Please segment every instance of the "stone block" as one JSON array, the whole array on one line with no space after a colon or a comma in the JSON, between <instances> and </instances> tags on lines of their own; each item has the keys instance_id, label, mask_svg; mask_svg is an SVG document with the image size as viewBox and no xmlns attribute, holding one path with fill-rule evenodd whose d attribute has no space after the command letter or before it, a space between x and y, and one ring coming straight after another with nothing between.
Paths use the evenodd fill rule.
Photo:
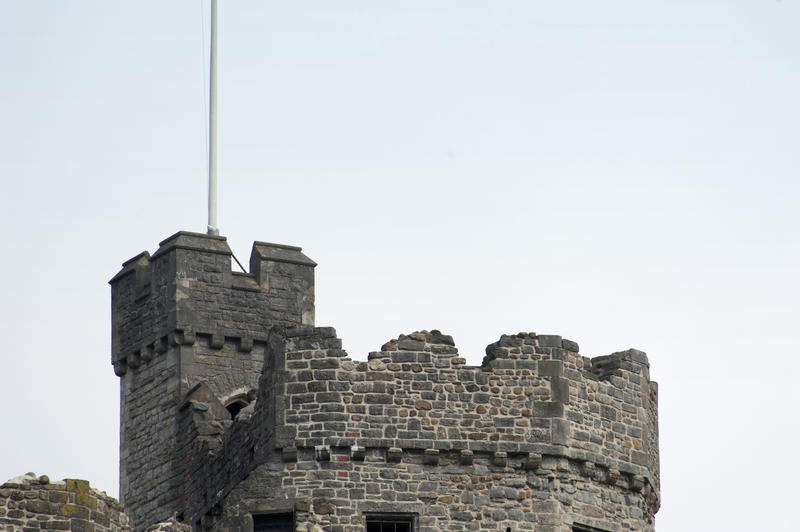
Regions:
<instances>
[{"instance_id":1,"label":"stone block","mask_svg":"<svg viewBox=\"0 0 800 532\"><path fill-rule=\"evenodd\" d=\"M569 403L569 381L566 379L558 377L554 377L551 381L551 386L552 400L558 402L565 403Z\"/></svg>"},{"instance_id":2,"label":"stone block","mask_svg":"<svg viewBox=\"0 0 800 532\"><path fill-rule=\"evenodd\" d=\"M60 506L59 513L63 517L87 519L90 517L90 511L88 508L74 504L67 503Z\"/></svg>"},{"instance_id":3,"label":"stone block","mask_svg":"<svg viewBox=\"0 0 800 532\"><path fill-rule=\"evenodd\" d=\"M410 351L420 351L424 350L425 345L424 341L417 340L410 338L403 338L398 341L397 346L399 350ZM398 360L392 357L394 362L403 362L403 360Z\"/></svg>"},{"instance_id":4,"label":"stone block","mask_svg":"<svg viewBox=\"0 0 800 532\"><path fill-rule=\"evenodd\" d=\"M558 335L537 335L538 345L541 347L551 347L562 348L562 337Z\"/></svg>"},{"instance_id":5,"label":"stone block","mask_svg":"<svg viewBox=\"0 0 800 532\"><path fill-rule=\"evenodd\" d=\"M617 412L612 406L606 405L601 405L601 416L605 419L612 421L617 421Z\"/></svg>"},{"instance_id":6,"label":"stone block","mask_svg":"<svg viewBox=\"0 0 800 532\"><path fill-rule=\"evenodd\" d=\"M524 470L535 470L539 468L542 462L542 455L534 452L529 452L523 463Z\"/></svg>"},{"instance_id":7,"label":"stone block","mask_svg":"<svg viewBox=\"0 0 800 532\"><path fill-rule=\"evenodd\" d=\"M502 451L496 451L493 455L492 463L496 466L501 467L505 467L508 462L508 456L506 452Z\"/></svg>"},{"instance_id":8,"label":"stone block","mask_svg":"<svg viewBox=\"0 0 800 532\"><path fill-rule=\"evenodd\" d=\"M533 416L536 417L555 418L562 417L564 412L564 404L560 402L544 401L533 401Z\"/></svg>"},{"instance_id":9,"label":"stone block","mask_svg":"<svg viewBox=\"0 0 800 532\"><path fill-rule=\"evenodd\" d=\"M562 347L567 350L574 353L579 353L579 348L578 343L571 340L563 339L562 340Z\"/></svg>"},{"instance_id":10,"label":"stone block","mask_svg":"<svg viewBox=\"0 0 800 532\"><path fill-rule=\"evenodd\" d=\"M393 399L392 395L388 394L378 393L367 393L364 397L364 402L368 404L393 404Z\"/></svg>"},{"instance_id":11,"label":"stone block","mask_svg":"<svg viewBox=\"0 0 800 532\"><path fill-rule=\"evenodd\" d=\"M281 449L281 455L283 462L297 462L297 448L293 447L289 447Z\"/></svg>"},{"instance_id":12,"label":"stone block","mask_svg":"<svg viewBox=\"0 0 800 532\"><path fill-rule=\"evenodd\" d=\"M559 377L563 376L564 370L564 365L562 361L554 360L538 360L538 367L537 371L540 376L551 377Z\"/></svg>"},{"instance_id":13,"label":"stone block","mask_svg":"<svg viewBox=\"0 0 800 532\"><path fill-rule=\"evenodd\" d=\"M439 457L440 453L438 449L425 449L423 456L423 463L426 465L438 465L439 461Z\"/></svg>"},{"instance_id":14,"label":"stone block","mask_svg":"<svg viewBox=\"0 0 800 532\"><path fill-rule=\"evenodd\" d=\"M560 445L567 445L570 434L570 424L568 420L556 418L552 420L552 443Z\"/></svg>"}]
</instances>

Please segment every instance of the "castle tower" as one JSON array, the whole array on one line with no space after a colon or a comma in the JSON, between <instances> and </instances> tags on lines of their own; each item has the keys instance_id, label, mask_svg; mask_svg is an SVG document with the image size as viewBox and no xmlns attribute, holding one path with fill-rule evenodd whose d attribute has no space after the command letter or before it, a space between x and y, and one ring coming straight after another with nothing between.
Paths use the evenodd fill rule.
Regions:
<instances>
[{"instance_id":1,"label":"castle tower","mask_svg":"<svg viewBox=\"0 0 800 532\"><path fill-rule=\"evenodd\" d=\"M267 333L273 325L294 326L314 324L314 263L296 247L257 242L253 244L249 273L231 272L231 251L224 237L180 231L163 241L152 257L146 251L125 262L120 272L112 278L112 364L120 382L121 419L120 426L120 499L137 528L165 519L179 511L183 469L174 461L179 440L177 432L179 407L189 391L200 383L228 409L214 413L229 420L246 403L247 392L257 387L263 363Z\"/></svg>"},{"instance_id":2,"label":"castle tower","mask_svg":"<svg viewBox=\"0 0 800 532\"><path fill-rule=\"evenodd\" d=\"M581 354L577 343L556 335L508 334L488 346L481 366L468 366L451 337L436 330L414 332L389 341L363 361L350 359L332 327L314 327L314 263L294 247L255 242L248 273L231 273L231 252L223 237L181 232L162 242L153 257L145 252L127 261L112 281L112 360L121 384L120 498L137 531L173 515L196 531L425 532L481 530L503 532L595 532L652 531L660 502L658 431L658 385L650 380L648 356L635 348L592 359Z\"/></svg>"}]
</instances>

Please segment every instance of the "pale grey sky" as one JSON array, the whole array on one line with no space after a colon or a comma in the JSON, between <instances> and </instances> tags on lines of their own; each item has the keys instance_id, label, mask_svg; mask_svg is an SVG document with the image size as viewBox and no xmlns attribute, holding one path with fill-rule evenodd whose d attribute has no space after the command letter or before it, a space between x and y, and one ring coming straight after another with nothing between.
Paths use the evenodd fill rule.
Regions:
<instances>
[{"instance_id":1,"label":"pale grey sky","mask_svg":"<svg viewBox=\"0 0 800 532\"><path fill-rule=\"evenodd\" d=\"M800 373L798 199L800 191L800 4L797 0L645 2L313 1L283 3L221 0L221 230L244 263L253 239L299 245L317 262L317 324L335 326L351 357L361 359L397 334L436 327L453 336L470 363L479 365L485 345L518 330L564 335L591 357L634 346L647 352L660 390L662 508L657 517L658 532L697 530L793 530L799 465L792 455L800 430L794 382ZM0 164L3 238L0 372L0 482L30 470L56 478L80 477L117 496L118 382L110 365L110 279L124 261L177 230L205 230L204 66L201 0L121 1L0 1Z\"/></svg>"}]
</instances>

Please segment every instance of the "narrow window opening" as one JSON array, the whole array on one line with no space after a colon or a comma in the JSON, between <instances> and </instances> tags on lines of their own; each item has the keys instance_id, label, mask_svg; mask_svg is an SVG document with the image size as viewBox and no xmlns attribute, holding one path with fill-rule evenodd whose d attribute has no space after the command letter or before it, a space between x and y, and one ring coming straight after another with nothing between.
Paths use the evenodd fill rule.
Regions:
<instances>
[{"instance_id":1,"label":"narrow window opening","mask_svg":"<svg viewBox=\"0 0 800 532\"><path fill-rule=\"evenodd\" d=\"M241 409L248 405L246 402L240 399L233 402L226 406L226 408L231 415L231 419L235 419L237 414L241 411Z\"/></svg>"}]
</instances>

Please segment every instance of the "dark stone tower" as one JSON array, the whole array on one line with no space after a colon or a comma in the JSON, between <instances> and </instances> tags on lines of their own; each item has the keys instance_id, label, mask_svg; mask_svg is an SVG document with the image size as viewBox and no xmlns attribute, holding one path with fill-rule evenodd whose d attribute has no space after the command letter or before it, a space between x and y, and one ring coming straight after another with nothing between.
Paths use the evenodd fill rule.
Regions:
<instances>
[{"instance_id":1,"label":"dark stone tower","mask_svg":"<svg viewBox=\"0 0 800 532\"><path fill-rule=\"evenodd\" d=\"M137 528L169 517L181 510L177 505L182 496L182 469L175 462L179 405L190 390L200 383L233 413L246 404L247 392L257 387L263 363L267 334L272 325L295 326L314 325L314 262L301 253L301 248L260 242L254 243L250 260L250 274L231 272L231 251L224 237L185 232L179 232L163 241L153 255L143 252L124 263L122 269L110 282L112 289L112 363L121 383L120 464L120 498Z\"/></svg>"}]
</instances>

